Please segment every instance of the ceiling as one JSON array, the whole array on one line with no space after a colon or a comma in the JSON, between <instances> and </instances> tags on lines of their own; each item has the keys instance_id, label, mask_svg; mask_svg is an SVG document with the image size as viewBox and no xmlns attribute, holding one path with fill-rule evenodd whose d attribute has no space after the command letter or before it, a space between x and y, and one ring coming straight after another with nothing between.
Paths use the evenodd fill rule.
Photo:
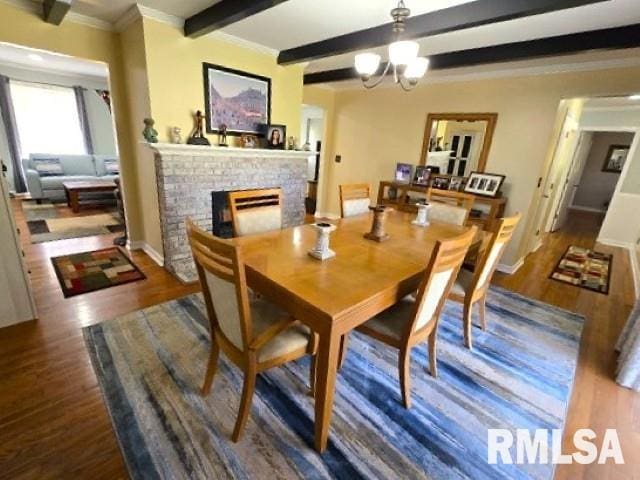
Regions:
<instances>
[{"instance_id":1,"label":"ceiling","mask_svg":"<svg viewBox=\"0 0 640 480\"><path fill-rule=\"evenodd\" d=\"M279 51L390 22L389 10L397 5L397 0L289 0L272 8L225 27L222 32L275 51ZM439 35L419 40L421 47L420 54L426 56L434 54L579 32L640 23L640 0L610 0L605 2ZM137 3L133 0L72 0L72 12L96 18L113 24ZM167 14L184 19L221 0L138 0L139 5ZM412 16L470 2L472 0L405 0L406 5L412 10ZM311 61L306 67L306 72L313 72L353 66L353 53ZM384 55L386 48L378 48L377 52Z\"/></svg>"},{"instance_id":2,"label":"ceiling","mask_svg":"<svg viewBox=\"0 0 640 480\"><path fill-rule=\"evenodd\" d=\"M0 64L33 70L68 75L75 75L93 78L103 80L108 78L108 67L103 63L89 61L47 51L33 49L0 42Z\"/></svg>"}]
</instances>

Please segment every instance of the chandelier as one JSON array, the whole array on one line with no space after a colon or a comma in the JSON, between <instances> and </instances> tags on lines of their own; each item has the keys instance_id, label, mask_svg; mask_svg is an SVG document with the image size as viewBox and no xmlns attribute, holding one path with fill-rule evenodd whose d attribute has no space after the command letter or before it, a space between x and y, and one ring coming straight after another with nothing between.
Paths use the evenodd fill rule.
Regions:
<instances>
[{"instance_id":1,"label":"chandelier","mask_svg":"<svg viewBox=\"0 0 640 480\"><path fill-rule=\"evenodd\" d=\"M388 48L389 54L389 59L380 77L372 81L372 77L377 71L380 65L381 59L380 55L373 53L363 53L355 56L355 67L361 78L364 87L370 89L374 88L380 84L392 67L394 82L399 85L406 91L413 89L425 74L429 65L429 59L424 57L418 57L419 44L413 41L401 40L402 34L405 30L405 23L410 14L410 10L405 6L404 1L400 0L397 7L391 10L390 14L393 19L393 31L396 35L396 41L390 44Z\"/></svg>"}]
</instances>

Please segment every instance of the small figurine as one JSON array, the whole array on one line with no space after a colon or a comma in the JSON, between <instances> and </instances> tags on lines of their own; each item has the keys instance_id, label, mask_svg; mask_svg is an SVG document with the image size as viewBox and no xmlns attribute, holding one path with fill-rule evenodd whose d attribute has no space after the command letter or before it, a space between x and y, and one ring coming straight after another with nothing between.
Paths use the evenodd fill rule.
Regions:
<instances>
[{"instance_id":1,"label":"small figurine","mask_svg":"<svg viewBox=\"0 0 640 480\"><path fill-rule=\"evenodd\" d=\"M219 141L218 145L221 147L228 147L227 140L227 125L225 124L221 124L218 129L219 130L218 137Z\"/></svg>"},{"instance_id":2,"label":"small figurine","mask_svg":"<svg viewBox=\"0 0 640 480\"><path fill-rule=\"evenodd\" d=\"M195 115L195 126L193 131L191 135L187 141L187 144L196 145L203 145L210 146L210 142L208 140L204 135L203 131L204 117L199 109Z\"/></svg>"},{"instance_id":3,"label":"small figurine","mask_svg":"<svg viewBox=\"0 0 640 480\"><path fill-rule=\"evenodd\" d=\"M296 141L295 137L291 136L288 137L287 145L287 149L290 150L295 150L296 148Z\"/></svg>"},{"instance_id":4,"label":"small figurine","mask_svg":"<svg viewBox=\"0 0 640 480\"><path fill-rule=\"evenodd\" d=\"M158 143L158 132L154 128L155 121L151 118L145 118L144 121L145 127L142 133L146 141L150 143Z\"/></svg>"},{"instance_id":5,"label":"small figurine","mask_svg":"<svg viewBox=\"0 0 640 480\"><path fill-rule=\"evenodd\" d=\"M170 136L171 140L171 143L176 144L182 144L181 129L180 127L172 127Z\"/></svg>"}]
</instances>

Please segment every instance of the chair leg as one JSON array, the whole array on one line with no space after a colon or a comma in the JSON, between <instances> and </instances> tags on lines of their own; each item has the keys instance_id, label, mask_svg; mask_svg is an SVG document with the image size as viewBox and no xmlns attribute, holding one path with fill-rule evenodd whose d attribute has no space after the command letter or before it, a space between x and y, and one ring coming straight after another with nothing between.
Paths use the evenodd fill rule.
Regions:
<instances>
[{"instance_id":1,"label":"chair leg","mask_svg":"<svg viewBox=\"0 0 640 480\"><path fill-rule=\"evenodd\" d=\"M402 400L403 404L408 410L411 406L410 373L410 362L411 348L407 346L399 351L399 375Z\"/></svg>"},{"instance_id":2,"label":"chair leg","mask_svg":"<svg viewBox=\"0 0 640 480\"><path fill-rule=\"evenodd\" d=\"M471 350L472 348L472 340L471 336L472 334L472 311L473 303L465 301L463 308L463 319L464 339L464 343L467 348Z\"/></svg>"},{"instance_id":3,"label":"chair leg","mask_svg":"<svg viewBox=\"0 0 640 480\"><path fill-rule=\"evenodd\" d=\"M238 442L243 432L249 415L252 402L252 398L254 393L256 378L257 374L255 364L249 366L244 375L244 382L242 394L239 411L232 437L233 442Z\"/></svg>"},{"instance_id":4,"label":"chair leg","mask_svg":"<svg viewBox=\"0 0 640 480\"><path fill-rule=\"evenodd\" d=\"M317 358L318 358L316 354L314 354L311 359L310 366L310 381L309 379L310 387L310 393L309 393L311 397L315 397L316 374L317 366Z\"/></svg>"},{"instance_id":5,"label":"chair leg","mask_svg":"<svg viewBox=\"0 0 640 480\"><path fill-rule=\"evenodd\" d=\"M207 369L205 376L205 380L201 391L204 396L208 395L210 391L213 380L217 370L217 365L219 357L219 347L215 339L216 338L212 338L211 349Z\"/></svg>"},{"instance_id":6,"label":"chair leg","mask_svg":"<svg viewBox=\"0 0 640 480\"><path fill-rule=\"evenodd\" d=\"M486 294L479 299L479 313L481 324L481 326L482 330L486 330Z\"/></svg>"},{"instance_id":7,"label":"chair leg","mask_svg":"<svg viewBox=\"0 0 640 480\"><path fill-rule=\"evenodd\" d=\"M341 337L340 344L339 352L338 369L339 370L341 369L344 363L346 356L348 348L348 334L346 334Z\"/></svg>"},{"instance_id":8,"label":"chair leg","mask_svg":"<svg viewBox=\"0 0 640 480\"><path fill-rule=\"evenodd\" d=\"M436 346L437 338L437 329L433 329L435 330L429 335L428 339L429 357L430 369L430 373L432 377L437 378L438 374L437 369L437 344Z\"/></svg>"}]
</instances>

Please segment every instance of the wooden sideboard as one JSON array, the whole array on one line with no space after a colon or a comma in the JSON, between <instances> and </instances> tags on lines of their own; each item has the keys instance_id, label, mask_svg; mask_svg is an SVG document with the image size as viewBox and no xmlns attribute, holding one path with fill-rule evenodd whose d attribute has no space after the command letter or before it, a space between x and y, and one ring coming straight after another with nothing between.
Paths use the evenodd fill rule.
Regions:
<instances>
[{"instance_id":1,"label":"wooden sideboard","mask_svg":"<svg viewBox=\"0 0 640 480\"><path fill-rule=\"evenodd\" d=\"M384 205L393 207L401 211L417 212L417 208L415 204L421 200L425 200L428 187L398 183L391 181L381 181L379 185L377 203L379 205ZM504 216L504 212L507 201L507 198L503 197L494 198L476 195L472 195L475 199L472 209L472 215L469 217L468 224L473 225L477 225L482 229L487 230L491 228L495 220ZM389 191L395 188L396 193L395 198L390 198Z\"/></svg>"}]
</instances>

